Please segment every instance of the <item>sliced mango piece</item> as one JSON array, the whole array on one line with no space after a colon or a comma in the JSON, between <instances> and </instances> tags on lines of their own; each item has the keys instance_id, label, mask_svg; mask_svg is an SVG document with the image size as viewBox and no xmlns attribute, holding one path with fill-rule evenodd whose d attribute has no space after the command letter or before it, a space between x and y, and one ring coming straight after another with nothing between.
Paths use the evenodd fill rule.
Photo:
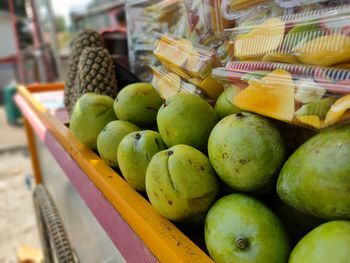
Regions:
<instances>
[{"instance_id":1,"label":"sliced mango piece","mask_svg":"<svg viewBox=\"0 0 350 263\"><path fill-rule=\"evenodd\" d=\"M173 64L177 66L182 66L186 61L188 57L188 53L184 50L180 48L175 43L179 41L172 41L167 38L164 35L158 42L156 47L154 51L154 55L162 62L164 61L164 62Z\"/></svg>"},{"instance_id":2,"label":"sliced mango piece","mask_svg":"<svg viewBox=\"0 0 350 263\"><path fill-rule=\"evenodd\" d=\"M270 18L264 23L255 27L252 31L238 36L234 44L234 55L242 60L247 60L252 57L262 57L266 54L275 51L282 44L284 36L285 28L285 23L279 18Z\"/></svg>"},{"instance_id":3,"label":"sliced mango piece","mask_svg":"<svg viewBox=\"0 0 350 263\"><path fill-rule=\"evenodd\" d=\"M249 80L249 86L234 97L233 102L239 108L254 112L283 121L292 121L295 109L294 100L294 90L295 88L293 83L291 74L284 70L275 70L259 80L253 79Z\"/></svg>"},{"instance_id":4,"label":"sliced mango piece","mask_svg":"<svg viewBox=\"0 0 350 263\"><path fill-rule=\"evenodd\" d=\"M297 119L302 123L308 125L317 129L319 129L323 128L324 125L322 121L319 117L320 116L312 115L305 115L303 116L296 116Z\"/></svg>"},{"instance_id":5,"label":"sliced mango piece","mask_svg":"<svg viewBox=\"0 0 350 263\"><path fill-rule=\"evenodd\" d=\"M166 99L169 97L178 93L180 89L181 81L180 77L176 74L171 72L166 74L158 81L158 87L162 98Z\"/></svg>"},{"instance_id":6,"label":"sliced mango piece","mask_svg":"<svg viewBox=\"0 0 350 263\"><path fill-rule=\"evenodd\" d=\"M267 61L276 62L293 64L297 64L299 63L297 59L294 55L290 54L282 53L268 53L270 54L266 54L262 59L262 61Z\"/></svg>"},{"instance_id":7,"label":"sliced mango piece","mask_svg":"<svg viewBox=\"0 0 350 263\"><path fill-rule=\"evenodd\" d=\"M307 42L302 43L294 48L293 52L300 62L306 64L322 66L330 66L335 64L342 63L350 61L350 37L342 34L331 34L325 36L319 37Z\"/></svg>"},{"instance_id":8,"label":"sliced mango piece","mask_svg":"<svg viewBox=\"0 0 350 263\"><path fill-rule=\"evenodd\" d=\"M161 63L165 68L174 72L183 78L188 80L190 77L191 79L190 75L188 75L186 71L180 67L166 61L161 61Z\"/></svg>"},{"instance_id":9,"label":"sliced mango piece","mask_svg":"<svg viewBox=\"0 0 350 263\"><path fill-rule=\"evenodd\" d=\"M341 120L346 111L350 109L350 94L349 94L340 98L332 105L330 109L327 113L325 120L325 124L328 125L334 124L335 123Z\"/></svg>"},{"instance_id":10,"label":"sliced mango piece","mask_svg":"<svg viewBox=\"0 0 350 263\"><path fill-rule=\"evenodd\" d=\"M211 74L201 81L198 85L201 89L205 91L205 92L209 97L216 100L223 91L223 87L221 83L212 78Z\"/></svg>"}]
</instances>

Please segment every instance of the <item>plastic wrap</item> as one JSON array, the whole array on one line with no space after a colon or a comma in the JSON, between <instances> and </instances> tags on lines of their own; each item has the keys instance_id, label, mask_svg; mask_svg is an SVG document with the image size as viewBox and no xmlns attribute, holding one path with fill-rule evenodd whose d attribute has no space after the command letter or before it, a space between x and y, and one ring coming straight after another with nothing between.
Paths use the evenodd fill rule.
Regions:
<instances>
[{"instance_id":1,"label":"plastic wrap","mask_svg":"<svg viewBox=\"0 0 350 263\"><path fill-rule=\"evenodd\" d=\"M269 4L274 3L270 0L222 0L221 7L221 12L224 18L228 20L234 20L239 18L248 16L267 10L268 7L269 9Z\"/></svg>"},{"instance_id":2,"label":"plastic wrap","mask_svg":"<svg viewBox=\"0 0 350 263\"><path fill-rule=\"evenodd\" d=\"M213 70L213 77L228 85L235 85L236 87L233 98L227 98L232 103L239 108L266 116L272 118L290 123L315 129L322 129L328 127L345 123L350 121L350 70L342 69L320 67L266 62L245 62L237 61L228 64L225 68L217 68Z\"/></svg>"},{"instance_id":3,"label":"plastic wrap","mask_svg":"<svg viewBox=\"0 0 350 263\"><path fill-rule=\"evenodd\" d=\"M196 0L192 1L188 0L183 0L187 11L189 24L191 31L191 36L190 38L193 43L198 43L212 47L216 47L223 43L224 39L224 30L230 23L224 19L221 14L221 0Z\"/></svg>"},{"instance_id":4,"label":"plastic wrap","mask_svg":"<svg viewBox=\"0 0 350 263\"><path fill-rule=\"evenodd\" d=\"M196 85L210 97L214 99L218 97L223 88L222 85L212 78L210 73L214 67L220 66L220 62L214 49L201 45L193 44L189 41L185 39L181 39L166 35L156 34L158 40L155 46L154 54L164 67L178 75L189 82Z\"/></svg>"},{"instance_id":5,"label":"plastic wrap","mask_svg":"<svg viewBox=\"0 0 350 263\"><path fill-rule=\"evenodd\" d=\"M128 0L125 5L127 21L128 37L128 53L131 70L144 81L150 81L152 77L152 73L147 65L156 63L156 60L153 55L153 49L156 39L152 32L168 33L170 32L176 36L187 37L189 36L189 27L187 17L183 3L181 0L165 0L161 1L157 0Z\"/></svg>"},{"instance_id":6,"label":"plastic wrap","mask_svg":"<svg viewBox=\"0 0 350 263\"><path fill-rule=\"evenodd\" d=\"M234 54L237 60L248 61L265 61L322 66L326 67L350 63L350 6L346 5L333 8L324 9L297 14L258 20L235 28L226 30L226 33L230 40L234 42Z\"/></svg>"},{"instance_id":7,"label":"plastic wrap","mask_svg":"<svg viewBox=\"0 0 350 263\"><path fill-rule=\"evenodd\" d=\"M188 82L175 73L170 71L166 69L162 66L150 66L152 70L153 74L152 84L158 91L162 98L166 99L169 97L178 93L185 93L197 95L203 98L208 99L205 93L199 89L193 84Z\"/></svg>"}]
</instances>

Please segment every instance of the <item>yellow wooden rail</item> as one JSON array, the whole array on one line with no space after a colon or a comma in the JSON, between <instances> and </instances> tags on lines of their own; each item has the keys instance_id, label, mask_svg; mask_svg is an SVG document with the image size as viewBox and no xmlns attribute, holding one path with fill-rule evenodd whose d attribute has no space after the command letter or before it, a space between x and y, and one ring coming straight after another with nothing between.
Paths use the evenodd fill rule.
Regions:
<instances>
[{"instance_id":1,"label":"yellow wooden rail","mask_svg":"<svg viewBox=\"0 0 350 263\"><path fill-rule=\"evenodd\" d=\"M67 127L50 113L43 105L33 98L30 92L37 92L58 90L63 89L63 84L52 84L50 85L34 85L27 87L19 85L18 90L21 95L29 104L49 130L78 164L86 174L143 241L157 258L161 262L199 262L203 263L208 262L213 262L205 253L169 221L158 214L146 199L133 189L112 169L108 166L93 152L82 144L72 135Z\"/></svg>"}]
</instances>

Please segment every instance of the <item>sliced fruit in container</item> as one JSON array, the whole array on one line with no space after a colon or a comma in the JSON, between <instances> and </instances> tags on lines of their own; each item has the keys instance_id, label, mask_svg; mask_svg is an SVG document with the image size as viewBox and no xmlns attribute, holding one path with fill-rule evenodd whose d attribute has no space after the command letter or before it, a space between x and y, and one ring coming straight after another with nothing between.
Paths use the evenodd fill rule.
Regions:
<instances>
[{"instance_id":1,"label":"sliced fruit in container","mask_svg":"<svg viewBox=\"0 0 350 263\"><path fill-rule=\"evenodd\" d=\"M350 5L342 5L331 8L326 8L294 14L256 20L250 21L231 29L226 29L225 33L229 40L234 43L234 54L237 59L244 61L261 60L297 64L301 63L304 64L320 66L330 66L338 64L347 64L350 60Z\"/></svg>"},{"instance_id":2,"label":"sliced fruit in container","mask_svg":"<svg viewBox=\"0 0 350 263\"><path fill-rule=\"evenodd\" d=\"M160 61L164 66L173 71L173 68L179 69L188 76L195 77L204 78L210 74L212 67L220 65L216 54L214 50L208 47L202 45L192 44L187 40L174 37L167 35L155 34L158 39L157 43L154 50L154 54ZM185 77L183 73L181 76Z\"/></svg>"},{"instance_id":3,"label":"sliced fruit in container","mask_svg":"<svg viewBox=\"0 0 350 263\"><path fill-rule=\"evenodd\" d=\"M157 44L155 49L154 52L155 56L161 61L167 61L167 62L171 61L171 63L178 66L182 66L186 61L188 57L188 54L177 47L178 46L173 44L170 40L165 37L161 37ZM185 44L182 42L183 43L179 42L183 45ZM174 42L177 40L173 40Z\"/></svg>"},{"instance_id":4,"label":"sliced fruit in container","mask_svg":"<svg viewBox=\"0 0 350 263\"><path fill-rule=\"evenodd\" d=\"M177 74L168 70L161 66L150 66L151 70L152 68L153 76L152 84L156 88L162 98L166 99L178 93L187 93L197 95L202 97L206 99L206 94L205 94L193 84L189 83L184 80Z\"/></svg>"},{"instance_id":5,"label":"sliced fruit in container","mask_svg":"<svg viewBox=\"0 0 350 263\"><path fill-rule=\"evenodd\" d=\"M331 97L327 97L329 98L320 99L304 105L294 113L297 116L304 116L313 115L318 116L318 117L323 119L324 118L334 102L336 101L336 98Z\"/></svg>"},{"instance_id":6,"label":"sliced fruit in container","mask_svg":"<svg viewBox=\"0 0 350 263\"><path fill-rule=\"evenodd\" d=\"M329 66L340 63L344 63L350 60L350 37L339 33L336 33L328 35L319 37L307 42L297 45L292 51L301 63L320 66Z\"/></svg>"},{"instance_id":7,"label":"sliced fruit in container","mask_svg":"<svg viewBox=\"0 0 350 263\"><path fill-rule=\"evenodd\" d=\"M315 115L299 115L301 116L296 116L296 119L302 123L302 124L310 126L314 128L319 129L323 128L324 124L322 120L321 120L319 116Z\"/></svg>"},{"instance_id":8,"label":"sliced fruit in container","mask_svg":"<svg viewBox=\"0 0 350 263\"><path fill-rule=\"evenodd\" d=\"M290 52L295 46L300 45L300 44L311 40L319 36L322 36L323 32L322 33L319 19L313 19L315 20L310 20L299 23L298 23L293 27L289 30L284 39L283 46L283 50L287 51L285 52Z\"/></svg>"},{"instance_id":9,"label":"sliced fruit in container","mask_svg":"<svg viewBox=\"0 0 350 263\"><path fill-rule=\"evenodd\" d=\"M276 70L259 80L250 80L248 87L236 95L233 102L239 108L254 112L283 121L292 121L294 114L294 91L295 87L290 73L284 70Z\"/></svg>"},{"instance_id":10,"label":"sliced fruit in container","mask_svg":"<svg viewBox=\"0 0 350 263\"><path fill-rule=\"evenodd\" d=\"M297 59L294 55L290 54L280 53L268 53L270 54L266 54L262 59L262 61L266 61L277 62L293 64L297 64L299 63Z\"/></svg>"},{"instance_id":11,"label":"sliced fruit in container","mask_svg":"<svg viewBox=\"0 0 350 263\"><path fill-rule=\"evenodd\" d=\"M300 102L303 103L309 103L321 99L326 92L326 90L318 85L318 84L311 79L309 78L305 79L304 77L296 82L297 90L296 89L295 99Z\"/></svg>"},{"instance_id":12,"label":"sliced fruit in container","mask_svg":"<svg viewBox=\"0 0 350 263\"><path fill-rule=\"evenodd\" d=\"M329 125L337 122L341 119L346 112L346 111L350 110L350 94L344 96L339 99L332 105L330 109L327 113L325 120L325 124Z\"/></svg>"},{"instance_id":13,"label":"sliced fruit in container","mask_svg":"<svg viewBox=\"0 0 350 263\"><path fill-rule=\"evenodd\" d=\"M350 118L350 71L345 69L340 69L302 65L297 65L267 62L248 62L236 61L227 64L225 68L215 68L212 72L213 77L225 86L234 85L241 88L235 92L232 103L239 108L266 116L298 125L316 129L322 129L330 126L334 124L341 124Z\"/></svg>"},{"instance_id":14,"label":"sliced fruit in container","mask_svg":"<svg viewBox=\"0 0 350 263\"><path fill-rule=\"evenodd\" d=\"M180 77L174 73L171 72L163 76L158 83L159 91L161 95L161 97L165 99L173 95L177 94L180 90Z\"/></svg>"},{"instance_id":15,"label":"sliced fruit in container","mask_svg":"<svg viewBox=\"0 0 350 263\"><path fill-rule=\"evenodd\" d=\"M242 60L246 60L253 57L261 56L261 59L266 53L273 52L279 48L282 43L284 38L285 24L280 18L269 18L265 23L255 26L250 32L243 34L239 35L235 41L234 52L236 57L240 58Z\"/></svg>"},{"instance_id":16,"label":"sliced fruit in container","mask_svg":"<svg viewBox=\"0 0 350 263\"><path fill-rule=\"evenodd\" d=\"M223 87L221 83L220 83L216 80L212 78L211 74L202 80L197 78L198 82L197 86L205 92L209 97L213 99L217 99L220 94L222 93L223 89ZM192 81L195 79L194 78L189 80L189 81L193 83L196 83Z\"/></svg>"}]
</instances>

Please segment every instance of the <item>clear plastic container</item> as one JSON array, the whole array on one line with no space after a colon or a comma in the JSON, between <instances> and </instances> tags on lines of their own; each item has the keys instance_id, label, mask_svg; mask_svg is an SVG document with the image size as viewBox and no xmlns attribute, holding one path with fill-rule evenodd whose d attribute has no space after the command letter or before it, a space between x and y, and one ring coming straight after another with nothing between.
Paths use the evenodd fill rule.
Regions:
<instances>
[{"instance_id":1,"label":"clear plastic container","mask_svg":"<svg viewBox=\"0 0 350 263\"><path fill-rule=\"evenodd\" d=\"M328 67L337 65L348 64L350 61L350 5L336 7L290 15L259 20L250 22L235 28L226 30L226 33L230 40L234 42L234 54L237 60L246 61L263 61L278 62L294 64L303 64Z\"/></svg>"},{"instance_id":2,"label":"clear plastic container","mask_svg":"<svg viewBox=\"0 0 350 263\"><path fill-rule=\"evenodd\" d=\"M199 89L193 84L186 81L177 74L166 69L162 66L150 66L153 73L152 85L157 89L162 98L166 99L169 97L178 93L185 93L197 95L207 99L207 97L205 93Z\"/></svg>"},{"instance_id":3,"label":"clear plastic container","mask_svg":"<svg viewBox=\"0 0 350 263\"><path fill-rule=\"evenodd\" d=\"M188 37L190 32L185 8L181 0L128 0L125 4L128 34L128 53L130 68L136 74L144 81L150 81L152 77L152 73L147 65L156 61L153 55L153 49L156 39L152 32L168 33L170 32L177 36L184 37Z\"/></svg>"},{"instance_id":4,"label":"clear plastic container","mask_svg":"<svg viewBox=\"0 0 350 263\"><path fill-rule=\"evenodd\" d=\"M237 61L228 64L225 68L215 68L212 73L213 77L225 84L235 85L236 87L233 98L226 98L232 103L239 108L293 124L307 127L315 129L321 129L335 125L342 124L346 122L350 122L350 70L300 65L294 65L278 63L264 62L245 62Z\"/></svg>"},{"instance_id":5,"label":"clear plastic container","mask_svg":"<svg viewBox=\"0 0 350 263\"><path fill-rule=\"evenodd\" d=\"M221 7L221 12L223 17L228 20L234 20L243 17L249 16L255 13L256 13L267 10L268 7L269 9L269 4L274 2L271 0L222 0Z\"/></svg>"},{"instance_id":6,"label":"clear plastic container","mask_svg":"<svg viewBox=\"0 0 350 263\"><path fill-rule=\"evenodd\" d=\"M186 8L191 32L191 36L190 38L193 43L198 43L212 47L216 47L223 43L224 39L224 28L228 25L228 21L224 20L221 14L221 0L183 0Z\"/></svg>"},{"instance_id":7,"label":"clear plastic container","mask_svg":"<svg viewBox=\"0 0 350 263\"><path fill-rule=\"evenodd\" d=\"M224 65L231 61L234 57L234 45L232 41L226 40L225 40L223 44L216 49L217 54L220 61L222 65Z\"/></svg>"},{"instance_id":8,"label":"clear plastic container","mask_svg":"<svg viewBox=\"0 0 350 263\"><path fill-rule=\"evenodd\" d=\"M154 54L164 67L180 76L184 79L194 84L203 90L209 97L214 99L219 96L223 89L222 85L212 78L210 73L214 67L221 66L215 50L205 46L196 44L192 44L189 40L177 38L167 35L156 34L158 40L154 49Z\"/></svg>"}]
</instances>

